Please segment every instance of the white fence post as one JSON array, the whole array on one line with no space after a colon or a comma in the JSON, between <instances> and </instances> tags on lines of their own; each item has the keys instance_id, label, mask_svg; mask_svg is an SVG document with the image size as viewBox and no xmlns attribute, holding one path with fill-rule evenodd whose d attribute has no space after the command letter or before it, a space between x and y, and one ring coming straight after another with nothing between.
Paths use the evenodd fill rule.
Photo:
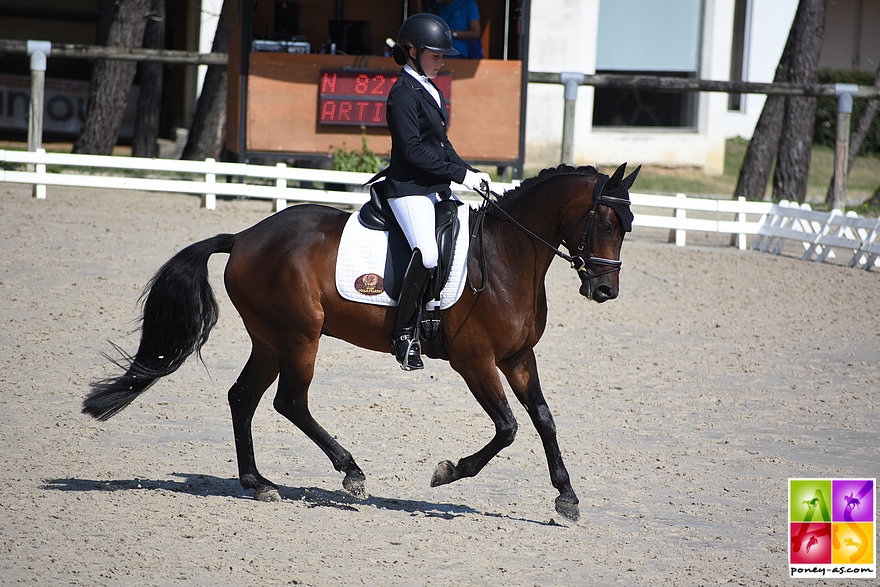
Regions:
<instances>
[{"instance_id":1,"label":"white fence post","mask_svg":"<svg viewBox=\"0 0 880 587\"><path fill-rule=\"evenodd\" d=\"M201 201L201 207L210 210L216 210L216 193L203 193ZM212 185L216 183L216 173L205 173L205 184ZM206 158L205 162L210 165L216 162L214 158Z\"/></svg>"},{"instance_id":2,"label":"white fence post","mask_svg":"<svg viewBox=\"0 0 880 587\"><path fill-rule=\"evenodd\" d=\"M47 67L47 57L51 52L52 44L48 41L41 41L27 40L27 52L30 57L30 67L31 79L28 121L28 151L35 151L41 147L43 126L44 97L45 83L45 74Z\"/></svg>"},{"instance_id":3,"label":"white fence post","mask_svg":"<svg viewBox=\"0 0 880 587\"><path fill-rule=\"evenodd\" d=\"M674 217L683 221L683 220L687 218L686 206L687 196L682 193L677 193L676 196L677 202L681 202L681 205L676 207L674 211ZM678 246L686 246L686 230L681 228L675 228L670 231L668 242L674 242ZM680 223L676 222L677 226Z\"/></svg>"},{"instance_id":4,"label":"white fence post","mask_svg":"<svg viewBox=\"0 0 880 587\"><path fill-rule=\"evenodd\" d=\"M285 192L287 188L287 180L284 178L276 178L276 187L280 195L274 200L273 212L279 212L283 210L287 207L287 201L285 196ZM282 162L276 164L276 168L280 170L288 168L286 164Z\"/></svg>"},{"instance_id":5,"label":"white fence post","mask_svg":"<svg viewBox=\"0 0 880 587\"><path fill-rule=\"evenodd\" d=\"M746 235L745 233L731 233L730 244L732 246L736 246L740 250L745 250L747 246ZM743 212L737 212L735 215L735 222L745 224L746 222L746 214ZM738 196L737 201L744 204L746 200L744 196Z\"/></svg>"},{"instance_id":6,"label":"white fence post","mask_svg":"<svg viewBox=\"0 0 880 587\"><path fill-rule=\"evenodd\" d=\"M831 208L844 212L846 202L846 185L848 169L848 155L850 144L850 134L851 116L853 104L853 98L858 92L858 84L843 84L839 83L834 85L837 99L837 127L835 147L834 169Z\"/></svg>"},{"instance_id":7,"label":"white fence post","mask_svg":"<svg viewBox=\"0 0 880 587\"><path fill-rule=\"evenodd\" d=\"M39 41L27 40L27 50L30 60L31 81L28 117L28 151L46 153L41 148L42 144L45 80L45 75L47 67L47 57L51 52L51 41ZM34 184L32 194L35 199L46 199L46 185ZM39 165L35 168L37 173L45 174L46 170L45 164Z\"/></svg>"},{"instance_id":8,"label":"white fence post","mask_svg":"<svg viewBox=\"0 0 880 587\"><path fill-rule=\"evenodd\" d=\"M561 72L561 82L564 87L564 104L563 131L561 153L561 163L573 164L575 115L579 85L584 81L584 74L576 72Z\"/></svg>"},{"instance_id":9,"label":"white fence post","mask_svg":"<svg viewBox=\"0 0 880 587\"><path fill-rule=\"evenodd\" d=\"M47 187L45 183L34 183L32 194L34 198L41 199L46 199ZM35 170L38 176L45 176L46 174L47 168L45 163L37 163ZM38 148L34 151L40 155L45 155L46 151L44 148Z\"/></svg>"}]
</instances>

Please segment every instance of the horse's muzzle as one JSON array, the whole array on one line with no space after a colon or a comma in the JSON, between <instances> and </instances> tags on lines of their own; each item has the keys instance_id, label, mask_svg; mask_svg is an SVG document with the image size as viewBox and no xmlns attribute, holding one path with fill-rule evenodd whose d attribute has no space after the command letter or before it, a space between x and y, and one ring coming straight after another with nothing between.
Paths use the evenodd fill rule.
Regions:
<instances>
[{"instance_id":1,"label":"horse's muzzle","mask_svg":"<svg viewBox=\"0 0 880 587\"><path fill-rule=\"evenodd\" d=\"M585 297L594 301L600 303L616 298L618 294L618 289L601 276L597 277L590 277L584 273L579 273L582 283L579 289L579 293Z\"/></svg>"}]
</instances>

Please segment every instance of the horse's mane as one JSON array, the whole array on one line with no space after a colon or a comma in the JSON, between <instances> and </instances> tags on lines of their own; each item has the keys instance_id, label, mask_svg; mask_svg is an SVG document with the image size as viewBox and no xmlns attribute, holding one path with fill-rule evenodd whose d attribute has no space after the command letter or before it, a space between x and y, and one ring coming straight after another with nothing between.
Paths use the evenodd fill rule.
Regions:
<instances>
[{"instance_id":1,"label":"horse's mane","mask_svg":"<svg viewBox=\"0 0 880 587\"><path fill-rule=\"evenodd\" d=\"M528 192L534 187L552 177L569 174L599 175L598 170L592 166L582 166L576 167L566 164L561 164L556 167L543 169L535 176L527 178L522 181L521 185L509 191L502 195L498 196L497 201L498 205L503 209L507 210L517 202L522 194Z\"/></svg>"}]
</instances>

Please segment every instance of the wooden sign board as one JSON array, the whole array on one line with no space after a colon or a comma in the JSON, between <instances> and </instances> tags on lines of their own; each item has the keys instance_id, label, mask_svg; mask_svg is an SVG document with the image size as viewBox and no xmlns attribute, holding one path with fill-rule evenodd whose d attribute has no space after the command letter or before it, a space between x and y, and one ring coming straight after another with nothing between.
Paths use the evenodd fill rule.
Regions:
<instances>
[{"instance_id":1,"label":"wooden sign board","mask_svg":"<svg viewBox=\"0 0 880 587\"><path fill-rule=\"evenodd\" d=\"M322 72L336 70L373 72L396 76L400 69L390 57L271 53L250 53L249 72L247 80L246 135L245 147L248 152L326 154L330 156L335 148L360 149L362 136L367 135L370 149L383 157L390 154L390 137L386 127L330 124L320 124L320 104ZM464 160L517 163L519 156L522 63L518 61L449 59L442 73L450 73L453 105L448 137ZM237 153L239 142L238 116L230 117L227 133L227 147ZM235 92L230 92L229 113L239 112Z\"/></svg>"}]
</instances>

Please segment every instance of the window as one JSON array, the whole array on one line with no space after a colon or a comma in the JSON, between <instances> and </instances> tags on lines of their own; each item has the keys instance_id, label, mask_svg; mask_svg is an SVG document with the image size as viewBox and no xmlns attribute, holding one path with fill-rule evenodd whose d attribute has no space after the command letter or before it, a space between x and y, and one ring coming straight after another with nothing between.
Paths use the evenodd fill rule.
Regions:
<instances>
[{"instance_id":1,"label":"window","mask_svg":"<svg viewBox=\"0 0 880 587\"><path fill-rule=\"evenodd\" d=\"M600 74L647 75L697 78L699 74L703 4L703 0L603 0L600 5L597 62L596 72ZM593 126L640 127L682 127L691 128L696 127L697 93L596 88Z\"/></svg>"}]
</instances>

